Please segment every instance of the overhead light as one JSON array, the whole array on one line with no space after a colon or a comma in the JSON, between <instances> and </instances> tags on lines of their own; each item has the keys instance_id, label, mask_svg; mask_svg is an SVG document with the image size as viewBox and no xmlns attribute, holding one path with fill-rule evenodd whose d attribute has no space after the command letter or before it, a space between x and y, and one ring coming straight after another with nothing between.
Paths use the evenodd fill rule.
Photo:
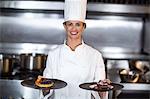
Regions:
<instances>
[{"instance_id":1,"label":"overhead light","mask_svg":"<svg viewBox=\"0 0 150 99\"><path fill-rule=\"evenodd\" d=\"M34 18L34 14L32 13L23 13L23 17L30 18Z\"/></svg>"}]
</instances>

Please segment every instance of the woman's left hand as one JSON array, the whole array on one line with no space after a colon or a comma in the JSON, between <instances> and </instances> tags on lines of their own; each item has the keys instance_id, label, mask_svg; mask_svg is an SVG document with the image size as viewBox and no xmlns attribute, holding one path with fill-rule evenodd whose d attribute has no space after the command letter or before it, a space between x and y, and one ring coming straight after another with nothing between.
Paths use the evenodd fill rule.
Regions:
<instances>
[{"instance_id":1,"label":"woman's left hand","mask_svg":"<svg viewBox=\"0 0 150 99\"><path fill-rule=\"evenodd\" d=\"M108 79L103 79L105 80L101 80L96 84L99 86L107 85L111 84L111 81ZM108 92L98 92L100 97L102 98L100 99L107 99L108 97Z\"/></svg>"},{"instance_id":2,"label":"woman's left hand","mask_svg":"<svg viewBox=\"0 0 150 99\"><path fill-rule=\"evenodd\" d=\"M105 80L101 80L96 84L101 85L108 85L112 83L109 79L103 79Z\"/></svg>"}]
</instances>

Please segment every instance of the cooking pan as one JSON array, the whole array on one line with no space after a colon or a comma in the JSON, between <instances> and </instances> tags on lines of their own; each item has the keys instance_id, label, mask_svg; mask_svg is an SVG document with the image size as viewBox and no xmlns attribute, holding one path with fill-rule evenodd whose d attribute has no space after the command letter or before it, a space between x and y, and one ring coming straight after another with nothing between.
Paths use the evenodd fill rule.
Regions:
<instances>
[{"instance_id":1,"label":"cooking pan","mask_svg":"<svg viewBox=\"0 0 150 99\"><path fill-rule=\"evenodd\" d=\"M149 83L150 81L150 61L137 60L134 60L130 61L130 66L131 68L140 72L139 75L140 73L140 77L139 82L144 82Z\"/></svg>"},{"instance_id":2,"label":"cooking pan","mask_svg":"<svg viewBox=\"0 0 150 99\"><path fill-rule=\"evenodd\" d=\"M120 79L121 77L121 82L126 83L134 83L138 82L139 78L140 78L140 74L134 71L132 71L123 69L119 71Z\"/></svg>"},{"instance_id":3,"label":"cooking pan","mask_svg":"<svg viewBox=\"0 0 150 99\"><path fill-rule=\"evenodd\" d=\"M133 60L128 63L130 63L130 67L133 69L136 69L143 73L143 74L150 70L150 62L148 61L143 61L137 60Z\"/></svg>"}]
</instances>

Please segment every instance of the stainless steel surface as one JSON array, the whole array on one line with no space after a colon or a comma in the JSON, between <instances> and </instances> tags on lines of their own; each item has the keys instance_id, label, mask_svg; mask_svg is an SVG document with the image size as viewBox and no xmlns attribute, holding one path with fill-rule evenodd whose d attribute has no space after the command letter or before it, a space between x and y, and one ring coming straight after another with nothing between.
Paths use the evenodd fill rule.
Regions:
<instances>
[{"instance_id":1,"label":"stainless steel surface","mask_svg":"<svg viewBox=\"0 0 150 99\"><path fill-rule=\"evenodd\" d=\"M25 9L35 9L50 10L63 10L64 3L62 2L54 2L50 1L52 2L46 1L13 1L10 0L6 1L1 1L0 6L2 8L10 8Z\"/></svg>"},{"instance_id":2,"label":"stainless steel surface","mask_svg":"<svg viewBox=\"0 0 150 99\"><path fill-rule=\"evenodd\" d=\"M149 8L149 6L144 6L130 5L115 4L89 4L87 8L89 12L90 11L106 12L119 13L138 13L142 14L146 13L150 13Z\"/></svg>"},{"instance_id":3,"label":"stainless steel surface","mask_svg":"<svg viewBox=\"0 0 150 99\"><path fill-rule=\"evenodd\" d=\"M24 53L43 54L47 55L49 51L49 50L54 49L59 45L42 44L26 43L0 43L4 46L0 48L0 52L2 53L13 54L18 54L16 55ZM144 55L136 53L126 53L118 52L119 53L115 52L114 54L112 50L112 53L110 52L107 53L107 50L105 53L105 49L104 52L102 49L101 52L103 52L103 56L104 58L112 60L113 59L118 60L122 59L124 60L128 59L126 60L130 59L143 60L150 60L150 55ZM123 49L121 50L125 51L127 50ZM116 49L112 49L114 50Z\"/></svg>"},{"instance_id":4,"label":"stainless steel surface","mask_svg":"<svg viewBox=\"0 0 150 99\"><path fill-rule=\"evenodd\" d=\"M102 3L106 3L117 4L129 4L132 5L130 4L139 5L148 5L149 3L149 1L145 0L88 0L88 2L97 2L98 4L98 2ZM59 0L62 1L64 0Z\"/></svg>"},{"instance_id":5,"label":"stainless steel surface","mask_svg":"<svg viewBox=\"0 0 150 99\"><path fill-rule=\"evenodd\" d=\"M150 55L146 55L138 53L103 53L104 58L109 59L107 60L111 59L110 60L116 59L114 60L121 60L119 59L126 60L133 60L131 59L136 60L145 60L150 61ZM113 48L113 50L114 50L114 49Z\"/></svg>"},{"instance_id":6,"label":"stainless steel surface","mask_svg":"<svg viewBox=\"0 0 150 99\"><path fill-rule=\"evenodd\" d=\"M145 25L145 33L144 38L145 36L144 43L144 51L150 54L150 17L149 15L149 19L146 20Z\"/></svg>"},{"instance_id":7,"label":"stainless steel surface","mask_svg":"<svg viewBox=\"0 0 150 99\"><path fill-rule=\"evenodd\" d=\"M103 52L108 52L108 53L113 51L115 54L115 50L117 53L119 52L123 53L124 52L140 52L141 44L141 37L140 35L142 34L141 31L143 24L141 20L140 19L130 20L116 20L115 17L111 19L111 16L110 19L91 20L87 20L87 29L86 29L84 34L85 42L102 51ZM113 48L114 50L112 50Z\"/></svg>"},{"instance_id":8,"label":"stainless steel surface","mask_svg":"<svg viewBox=\"0 0 150 99\"><path fill-rule=\"evenodd\" d=\"M52 2L44 1L1 1L0 6L2 8L8 8L23 9L33 9L48 10L63 10L64 3L62 2L58 2L50 1ZM89 3L87 7L88 11L93 11L106 12L125 13L150 13L148 9L149 8L148 6L136 5L131 5L115 4L106 4L102 3L104 4L96 3Z\"/></svg>"},{"instance_id":9,"label":"stainless steel surface","mask_svg":"<svg viewBox=\"0 0 150 99\"><path fill-rule=\"evenodd\" d=\"M39 90L30 88L29 87L25 87L20 84L22 80L10 80L0 79L0 84L1 92L0 97L5 97L3 96L7 97L5 96L9 97L13 97L15 99L39 99L39 94L40 94ZM150 85L148 84L139 84L133 83L135 84L131 83L132 84L126 83L119 83L121 84L125 87L121 90L124 91L126 90L131 91L150 91Z\"/></svg>"},{"instance_id":10,"label":"stainless steel surface","mask_svg":"<svg viewBox=\"0 0 150 99\"><path fill-rule=\"evenodd\" d=\"M94 16L89 14L86 16L91 19L87 19L87 28L85 31L84 36L85 42L94 47L102 52L111 53L140 53L145 45L145 51L149 51L149 42L149 33L147 33L145 44L143 43L143 39L142 35L144 35L143 28L146 24L142 21L144 16L140 17L131 17L129 16L135 14L145 15L149 14L149 6L132 5L109 4L105 4L89 3L87 8L88 12L95 12ZM0 15L1 20L0 24L1 36L0 42L5 43L30 43L54 45L61 44L65 38L65 32L62 24L63 22L63 2L37 1L1 1L0 7L3 8L1 16ZM1 45L0 49L2 53L19 52L10 48L6 48L4 44L0 44ZM103 12L112 14L111 16L105 15L101 16L97 15L97 14ZM112 15L117 13L120 14L124 13L129 17L118 16ZM46 10L51 12L41 12ZM33 11L42 11L37 13ZM27 51L31 52L32 49ZM38 50L38 52L40 51L42 50Z\"/></svg>"},{"instance_id":11,"label":"stainless steel surface","mask_svg":"<svg viewBox=\"0 0 150 99\"><path fill-rule=\"evenodd\" d=\"M22 80L12 80L0 79L0 98L3 97L7 97L6 99L8 99L8 97L11 97L14 99L41 99L39 98L40 92L39 90L26 87L22 86L21 83Z\"/></svg>"},{"instance_id":12,"label":"stainless steel surface","mask_svg":"<svg viewBox=\"0 0 150 99\"><path fill-rule=\"evenodd\" d=\"M11 53L13 54L17 53L15 54L29 53L33 53L33 54L37 53L41 54L39 53L43 54L42 53L48 54L49 50L56 48L58 45L52 44L44 44L30 43L0 43L1 46L0 51L2 53L9 53L7 54Z\"/></svg>"},{"instance_id":13,"label":"stainless steel surface","mask_svg":"<svg viewBox=\"0 0 150 99\"><path fill-rule=\"evenodd\" d=\"M137 90L146 91L150 91L150 84L145 84L131 83L120 83L125 87L121 90Z\"/></svg>"},{"instance_id":14,"label":"stainless steel surface","mask_svg":"<svg viewBox=\"0 0 150 99\"><path fill-rule=\"evenodd\" d=\"M7 17L0 16L1 20L0 25L1 35L1 39L0 41L3 42L20 43L31 43L48 44L46 43L54 44L58 44L62 43L65 35L64 34L63 27L62 22L63 24L63 19L51 18L42 18L36 17L36 14L24 13L25 16L23 17L15 17L11 16ZM29 14L29 19L28 17ZM27 14L27 18L26 16ZM31 18L30 16L31 15ZM33 15L33 18L32 16Z\"/></svg>"},{"instance_id":15,"label":"stainless steel surface","mask_svg":"<svg viewBox=\"0 0 150 99\"><path fill-rule=\"evenodd\" d=\"M142 34L143 21L139 18L132 18L128 20L120 19L114 19L119 17L117 17L107 16L107 18L97 19L87 19L86 24L87 22L87 27L85 31L84 36L85 42L103 52L112 52L112 50L115 54L115 50L118 53L130 52L141 52L142 40L141 36ZM18 17L7 16L9 17L1 17L2 21L0 24L1 26L0 28L2 33L2 37L1 42L16 43L28 43L32 42L33 43L48 44L52 45L57 44L61 44L65 38L65 31L62 24L64 20L60 19L52 18L48 19L35 17L36 18L32 18ZM1 48L5 48L5 44L2 44Z\"/></svg>"}]
</instances>

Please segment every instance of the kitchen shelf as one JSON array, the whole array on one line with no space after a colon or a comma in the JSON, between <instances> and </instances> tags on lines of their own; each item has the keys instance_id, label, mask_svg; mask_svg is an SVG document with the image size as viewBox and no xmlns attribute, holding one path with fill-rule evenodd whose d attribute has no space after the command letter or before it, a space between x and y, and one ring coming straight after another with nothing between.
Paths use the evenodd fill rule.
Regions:
<instances>
[{"instance_id":1,"label":"kitchen shelf","mask_svg":"<svg viewBox=\"0 0 150 99\"><path fill-rule=\"evenodd\" d=\"M137 53L103 53L103 57L108 60L145 60L149 61L150 59L150 55L149 54Z\"/></svg>"}]
</instances>

